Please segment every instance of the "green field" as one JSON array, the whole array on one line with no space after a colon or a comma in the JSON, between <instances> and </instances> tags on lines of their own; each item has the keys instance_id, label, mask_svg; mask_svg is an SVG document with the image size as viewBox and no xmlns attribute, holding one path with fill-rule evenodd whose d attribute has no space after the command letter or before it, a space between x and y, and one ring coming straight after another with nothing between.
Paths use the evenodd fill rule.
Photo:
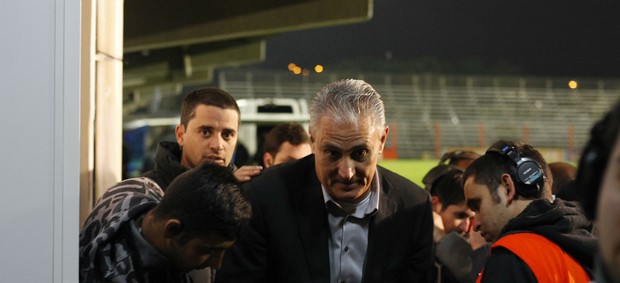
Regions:
<instances>
[{"instance_id":1,"label":"green field","mask_svg":"<svg viewBox=\"0 0 620 283\"><path fill-rule=\"evenodd\" d=\"M379 165L389 169L409 179L422 187L424 186L421 181L425 174L432 168L438 164L438 160L428 160L406 159L386 159L379 161Z\"/></svg>"}]
</instances>

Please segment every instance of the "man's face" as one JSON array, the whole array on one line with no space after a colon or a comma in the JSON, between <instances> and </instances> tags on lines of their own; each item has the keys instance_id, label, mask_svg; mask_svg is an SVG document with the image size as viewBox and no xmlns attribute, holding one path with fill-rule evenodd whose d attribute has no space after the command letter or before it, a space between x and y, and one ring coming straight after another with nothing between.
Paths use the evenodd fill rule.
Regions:
<instances>
[{"instance_id":1,"label":"man's face","mask_svg":"<svg viewBox=\"0 0 620 283\"><path fill-rule=\"evenodd\" d=\"M441 209L437 212L441 217L444 229L446 234L454 231L462 236L466 237L469 228L470 220L474 215L474 214L467 206L466 202L462 202L461 204L448 205L445 209Z\"/></svg>"},{"instance_id":2,"label":"man's face","mask_svg":"<svg viewBox=\"0 0 620 283\"><path fill-rule=\"evenodd\" d=\"M371 126L370 119L360 119L356 124L348 123L337 123L327 117L320 120L315 131L315 136L311 137L313 151L316 159L316 170L318 179L335 201L354 202L359 202L366 196L375 173L380 153L383 149L388 131L387 127L382 132Z\"/></svg>"},{"instance_id":3,"label":"man's face","mask_svg":"<svg viewBox=\"0 0 620 283\"><path fill-rule=\"evenodd\" d=\"M617 139L615 146L610 157L604 173L599 195L597 211L599 239L600 250L602 259L613 282L620 282L620 233L618 233L618 227L620 227L620 139Z\"/></svg>"},{"instance_id":4,"label":"man's face","mask_svg":"<svg viewBox=\"0 0 620 283\"><path fill-rule=\"evenodd\" d=\"M209 161L224 166L228 166L231 161L237 141L237 137L239 121L239 115L234 109L224 109L214 106L201 104L196 107L194 111L194 118L189 121L187 127L180 125L176 127L176 136L178 144L182 147L182 153L181 164L188 168L193 168L198 166L204 162Z\"/></svg>"},{"instance_id":5,"label":"man's face","mask_svg":"<svg viewBox=\"0 0 620 283\"><path fill-rule=\"evenodd\" d=\"M186 272L196 269L202 269L208 267L216 269L220 269L225 250L233 245L234 241L226 239L214 233L209 233L205 236L198 236L185 241L181 241L177 238L169 242L169 245L165 254L170 261L176 266L179 271Z\"/></svg>"},{"instance_id":6,"label":"man's face","mask_svg":"<svg viewBox=\"0 0 620 283\"><path fill-rule=\"evenodd\" d=\"M269 153L264 153L268 155L268 156L264 163L266 167L268 167L282 163L299 159L304 157L308 155L312 152L310 144L304 143L297 145L293 145L288 141L281 144L277 153L273 156Z\"/></svg>"},{"instance_id":7,"label":"man's face","mask_svg":"<svg viewBox=\"0 0 620 283\"><path fill-rule=\"evenodd\" d=\"M499 236L501 231L511 218L511 215L507 208L506 188L501 184L497 189L499 203L495 201L486 185L478 184L474 182L474 176L470 176L465 182L464 189L468 207L475 213L475 221L474 230L480 232L487 242L494 242Z\"/></svg>"}]
</instances>

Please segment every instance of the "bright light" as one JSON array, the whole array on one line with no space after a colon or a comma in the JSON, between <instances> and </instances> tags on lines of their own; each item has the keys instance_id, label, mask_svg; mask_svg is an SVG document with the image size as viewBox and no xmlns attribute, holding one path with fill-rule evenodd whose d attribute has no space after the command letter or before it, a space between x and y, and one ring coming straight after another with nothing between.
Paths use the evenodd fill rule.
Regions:
<instances>
[{"instance_id":1,"label":"bright light","mask_svg":"<svg viewBox=\"0 0 620 283\"><path fill-rule=\"evenodd\" d=\"M292 71L293 71L294 74L299 75L301 72L302 71L301 68L296 66L297 67L294 67Z\"/></svg>"},{"instance_id":2,"label":"bright light","mask_svg":"<svg viewBox=\"0 0 620 283\"><path fill-rule=\"evenodd\" d=\"M323 72L324 69L322 65L316 65L314 69L316 73L320 73Z\"/></svg>"},{"instance_id":3,"label":"bright light","mask_svg":"<svg viewBox=\"0 0 620 283\"><path fill-rule=\"evenodd\" d=\"M296 66L297 65L293 63L289 63L288 66L288 70L290 71L294 71L294 69Z\"/></svg>"},{"instance_id":4,"label":"bright light","mask_svg":"<svg viewBox=\"0 0 620 283\"><path fill-rule=\"evenodd\" d=\"M568 87L571 89L576 89L578 88L578 84L577 81L572 80L568 82Z\"/></svg>"}]
</instances>

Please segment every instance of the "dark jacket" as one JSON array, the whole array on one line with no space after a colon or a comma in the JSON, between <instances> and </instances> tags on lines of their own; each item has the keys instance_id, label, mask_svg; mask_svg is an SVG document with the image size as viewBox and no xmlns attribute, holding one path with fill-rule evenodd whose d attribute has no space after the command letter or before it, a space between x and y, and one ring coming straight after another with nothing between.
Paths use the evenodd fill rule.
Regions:
<instances>
[{"instance_id":1,"label":"dark jacket","mask_svg":"<svg viewBox=\"0 0 620 283\"><path fill-rule=\"evenodd\" d=\"M154 161L154 166L153 170L144 173L141 177L146 177L156 182L164 192L174 178L188 170L180 163L181 161L182 152L179 146L176 142L160 142L157 149ZM228 167L233 171L238 168L231 162Z\"/></svg>"},{"instance_id":2,"label":"dark jacket","mask_svg":"<svg viewBox=\"0 0 620 283\"><path fill-rule=\"evenodd\" d=\"M154 169L145 173L141 176L150 178L154 181L165 191L174 178L188 170L180 162L182 153L180 148L176 142L161 142L158 146L154 160Z\"/></svg>"},{"instance_id":3,"label":"dark jacket","mask_svg":"<svg viewBox=\"0 0 620 283\"><path fill-rule=\"evenodd\" d=\"M552 203L542 199L534 201L520 214L509 222L503 229L499 238L521 232L531 232L543 236L557 245L574 259L591 275L594 267L594 256L596 252L596 241L590 232L591 224L583 214L582 209L575 203L557 199ZM502 247L493 248L484 268L482 282L537 282L532 271L523 261L510 251Z\"/></svg>"},{"instance_id":4,"label":"dark jacket","mask_svg":"<svg viewBox=\"0 0 620 283\"><path fill-rule=\"evenodd\" d=\"M216 282L296 282L328 283L330 279L330 267L328 239L330 235L327 212L320 183L316 175L314 154L299 160L272 167L243 185L244 193L254 208L249 230L245 232L225 254L221 270L217 272ZM382 167L377 168L381 188L379 209L370 222L365 266L363 273L363 282L426 282L430 280L432 265L432 237L433 227L430 198L423 189L406 179Z\"/></svg>"},{"instance_id":5,"label":"dark jacket","mask_svg":"<svg viewBox=\"0 0 620 283\"><path fill-rule=\"evenodd\" d=\"M472 249L469 243L466 239L455 232L451 232L444 236L439 242L435 243L434 248L435 260L434 265L433 278L432 282L439 283L473 283L473 281L470 274L472 269Z\"/></svg>"}]
</instances>

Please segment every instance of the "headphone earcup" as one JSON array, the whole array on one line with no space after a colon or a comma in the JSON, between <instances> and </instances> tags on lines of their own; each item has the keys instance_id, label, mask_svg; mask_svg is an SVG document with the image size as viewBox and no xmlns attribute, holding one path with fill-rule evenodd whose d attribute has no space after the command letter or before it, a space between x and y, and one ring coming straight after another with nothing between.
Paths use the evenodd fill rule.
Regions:
<instances>
[{"instance_id":1,"label":"headphone earcup","mask_svg":"<svg viewBox=\"0 0 620 283\"><path fill-rule=\"evenodd\" d=\"M543 170L537 161L528 157L522 157L518 150L516 150L514 146L504 141L500 141L490 147L486 152L494 152L511 160L511 164L509 173L515 184L515 188L518 195L529 198L535 197L539 197L544 187L545 178Z\"/></svg>"},{"instance_id":2,"label":"headphone earcup","mask_svg":"<svg viewBox=\"0 0 620 283\"><path fill-rule=\"evenodd\" d=\"M541 168L536 161L529 158L521 158L521 160L517 160L514 162L519 162L516 168L515 173L517 176L519 182L516 187L517 191L520 195L528 198L535 197L539 197L544 187L544 174Z\"/></svg>"}]
</instances>

